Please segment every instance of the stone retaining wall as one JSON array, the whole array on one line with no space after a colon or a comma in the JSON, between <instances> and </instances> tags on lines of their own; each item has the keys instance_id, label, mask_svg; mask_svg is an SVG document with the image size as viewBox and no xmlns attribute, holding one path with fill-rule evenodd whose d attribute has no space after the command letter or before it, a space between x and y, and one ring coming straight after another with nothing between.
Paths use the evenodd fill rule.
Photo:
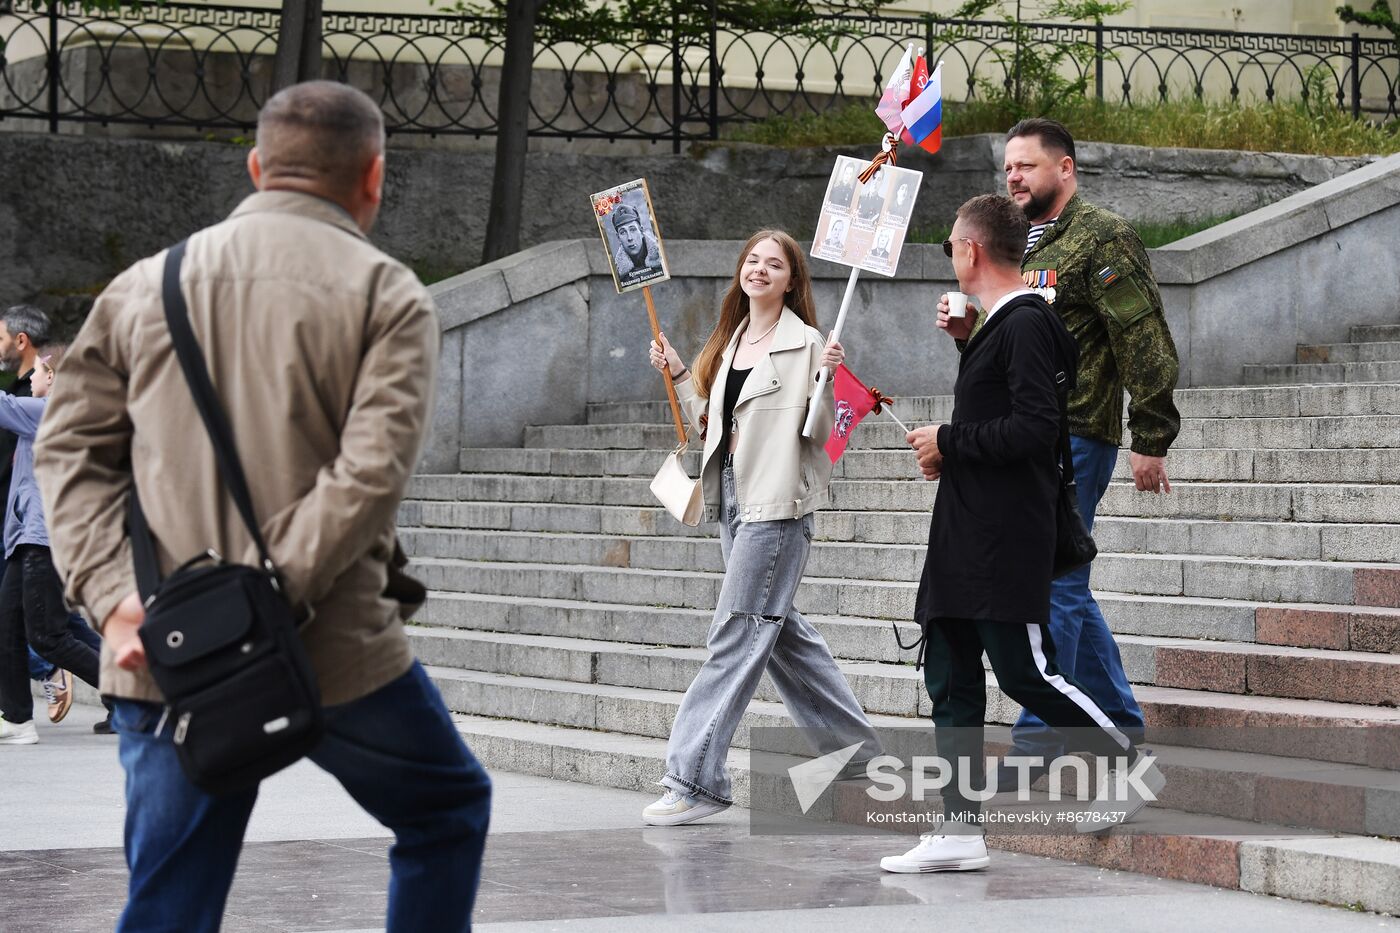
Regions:
<instances>
[{"instance_id":1,"label":"stone retaining wall","mask_svg":"<svg viewBox=\"0 0 1400 933\"><path fill-rule=\"evenodd\" d=\"M61 309L76 322L96 289L131 262L223 217L251 190L244 168L246 148L226 143L87 138L0 132L0 304L41 296L49 309ZM587 194L642 175L650 180L663 232L669 240L736 238L766 225L786 228L801 238L811 234L825 181L837 154L870 155L859 147L789 150L723 145L696 148L688 155L611 156L537 152L528 158L523 246L598 235L586 201ZM1080 168L1086 196L1131 218L1167 219L1241 211L1279 199L1364 164L1366 160L1084 144ZM425 149L394 149L390 154L386 206L375 234L376 243L432 279L473 268L479 261L494 154ZM912 224L926 229L946 225L963 199L1002 187L1000 138L986 135L949 140L936 157L910 152L900 164L926 172Z\"/></svg>"},{"instance_id":2,"label":"stone retaining wall","mask_svg":"<svg viewBox=\"0 0 1400 933\"><path fill-rule=\"evenodd\" d=\"M1348 326L1400 321L1400 264L1395 263L1395 231L1400 228L1400 159L1398 154L1149 254L1182 362L1180 386L1238 385L1245 364L1291 362L1297 345L1344 341ZM641 295L617 295L597 240L588 238L543 245L438 284L433 289L442 314L445 342L437 421L428 470L453 470L458 447L518 446L525 424L582 423L588 403L663 399L659 378L644 359L650 332ZM937 246L906 246L896 278L862 275L843 338L852 368L863 379L895 397L950 393L958 361L952 344L932 326L932 305L953 283L951 264ZM674 279L653 289L663 328L685 356L700 350L743 242L732 241L674 241L668 248ZM815 292L823 325L833 324L848 269L818 260L814 264Z\"/></svg>"}]
</instances>

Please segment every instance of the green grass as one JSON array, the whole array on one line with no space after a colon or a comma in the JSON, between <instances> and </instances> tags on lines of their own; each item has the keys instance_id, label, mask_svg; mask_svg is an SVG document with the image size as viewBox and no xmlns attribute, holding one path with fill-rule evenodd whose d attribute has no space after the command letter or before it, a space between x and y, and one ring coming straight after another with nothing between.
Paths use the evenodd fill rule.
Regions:
<instances>
[{"instance_id":1,"label":"green grass","mask_svg":"<svg viewBox=\"0 0 1400 933\"><path fill-rule=\"evenodd\" d=\"M1147 249L1157 248L1218 225L1239 215L1234 212L1195 220L1153 221L1131 221ZM941 226L910 229L906 242L940 244L950 236L951 226Z\"/></svg>"},{"instance_id":2,"label":"green grass","mask_svg":"<svg viewBox=\"0 0 1400 933\"><path fill-rule=\"evenodd\" d=\"M1064 122L1077 139L1158 147L1179 147L1347 156L1400 153L1400 119L1381 125L1356 120L1332 107L1321 107L1316 114L1297 104L1209 104L1192 101L1133 107L1076 99L1059 103L1048 115ZM748 124L735 124L726 131L726 139L789 148L830 145L876 145L885 128L874 113L872 104L854 104L833 112L792 117L779 116ZM950 103L945 110L944 137L1006 131L1018 118L1011 109L997 102Z\"/></svg>"},{"instance_id":3,"label":"green grass","mask_svg":"<svg viewBox=\"0 0 1400 933\"><path fill-rule=\"evenodd\" d=\"M1234 218L1238 214L1227 214L1197 220L1154 222L1148 221L1132 222L1147 249L1151 249L1166 245Z\"/></svg>"}]
</instances>

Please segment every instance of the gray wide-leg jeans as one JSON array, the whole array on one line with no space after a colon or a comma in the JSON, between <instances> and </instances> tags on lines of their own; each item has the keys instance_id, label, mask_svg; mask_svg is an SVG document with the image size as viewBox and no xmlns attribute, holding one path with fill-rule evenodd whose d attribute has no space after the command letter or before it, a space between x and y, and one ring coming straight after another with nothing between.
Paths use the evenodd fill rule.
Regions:
<instances>
[{"instance_id":1,"label":"gray wide-leg jeans","mask_svg":"<svg viewBox=\"0 0 1400 933\"><path fill-rule=\"evenodd\" d=\"M725 763L732 737L766 669L789 713L819 755L861 742L866 744L853 760L859 762L880 754L880 741L821 635L792 606L810 549L814 517L740 523L733 468L723 470L720 539L726 574L706 643L711 653L684 696L670 734L664 786L683 793L697 793L724 804L733 803Z\"/></svg>"}]
</instances>

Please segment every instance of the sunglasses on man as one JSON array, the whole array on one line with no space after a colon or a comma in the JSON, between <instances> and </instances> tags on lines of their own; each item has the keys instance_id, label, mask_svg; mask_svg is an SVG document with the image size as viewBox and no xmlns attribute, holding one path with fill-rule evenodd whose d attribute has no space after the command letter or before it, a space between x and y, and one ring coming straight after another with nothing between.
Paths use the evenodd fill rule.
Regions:
<instances>
[{"instance_id":1,"label":"sunglasses on man","mask_svg":"<svg viewBox=\"0 0 1400 933\"><path fill-rule=\"evenodd\" d=\"M942 242L942 247L946 257L952 258L953 254L953 243L956 241L952 239L948 239ZM980 246L981 244L966 237L956 238L957 241L972 243Z\"/></svg>"}]
</instances>

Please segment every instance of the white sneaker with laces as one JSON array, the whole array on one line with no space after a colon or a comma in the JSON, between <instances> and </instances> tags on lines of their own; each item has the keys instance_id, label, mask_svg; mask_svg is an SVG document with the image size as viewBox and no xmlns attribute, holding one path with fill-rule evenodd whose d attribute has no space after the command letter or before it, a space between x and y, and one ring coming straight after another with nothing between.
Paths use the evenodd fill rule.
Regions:
<instances>
[{"instance_id":1,"label":"white sneaker with laces","mask_svg":"<svg viewBox=\"0 0 1400 933\"><path fill-rule=\"evenodd\" d=\"M882 858L880 865L885 871L896 873L914 873L944 871L966 871L984 869L990 864L983 835L967 828L958 829L950 824L942 832L922 834L918 845L902 855Z\"/></svg>"},{"instance_id":2,"label":"white sneaker with laces","mask_svg":"<svg viewBox=\"0 0 1400 933\"><path fill-rule=\"evenodd\" d=\"M28 745L37 744L39 740L36 726L33 720L20 724L13 724L0 717L0 745Z\"/></svg>"},{"instance_id":3,"label":"white sneaker with laces","mask_svg":"<svg viewBox=\"0 0 1400 933\"><path fill-rule=\"evenodd\" d=\"M1099 783L1096 797L1086 814L1087 819L1075 823L1078 833L1096 833L1105 832L1132 819L1152 800L1158 800L1167 780L1158 768L1154 757L1147 756L1145 767L1137 760L1129 767L1127 774L1141 769L1137 781L1151 793L1151 797L1144 796L1135 782L1127 780L1127 775L1116 769L1106 770Z\"/></svg>"},{"instance_id":4,"label":"white sneaker with laces","mask_svg":"<svg viewBox=\"0 0 1400 933\"><path fill-rule=\"evenodd\" d=\"M643 816L644 823L655 826L669 826L690 823L723 811L728 806L697 795L685 795L669 787L663 797L644 809Z\"/></svg>"}]
</instances>

